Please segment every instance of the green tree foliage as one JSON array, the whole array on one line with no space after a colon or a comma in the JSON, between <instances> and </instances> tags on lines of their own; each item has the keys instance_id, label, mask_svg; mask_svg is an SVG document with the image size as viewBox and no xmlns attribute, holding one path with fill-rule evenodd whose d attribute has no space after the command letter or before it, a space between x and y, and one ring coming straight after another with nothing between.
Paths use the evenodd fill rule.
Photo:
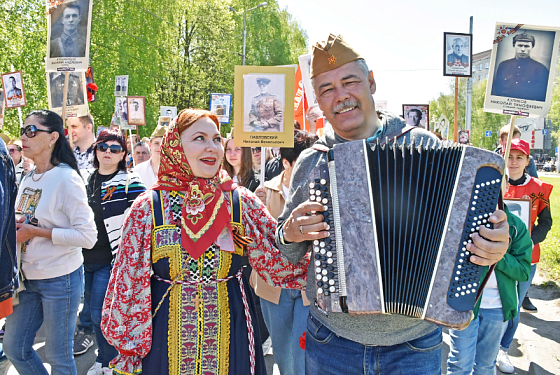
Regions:
<instances>
[{"instance_id":1,"label":"green tree foliage","mask_svg":"<svg viewBox=\"0 0 560 375\"><path fill-rule=\"evenodd\" d=\"M140 136L149 136L157 123L160 105L176 106L180 109L191 107L208 108L211 92L233 93L235 65L241 65L243 18L243 10L257 6L261 1L227 0L93 0L90 58L99 90L96 103L90 103L90 110L98 125L109 126L114 108L114 83L116 75L129 75L129 95L145 96L148 125L140 129ZM5 0L0 3L0 72L9 72L13 64L15 70L22 70L28 103L23 109L23 117L33 109L47 107L46 79L44 60L46 53L46 16L44 0ZM307 52L307 35L286 10L280 9L276 0L271 0L266 6L247 13L247 42L246 65L277 65L296 64L298 56ZM7 110L4 123L5 131L11 135L18 134L19 121L17 110ZM230 11L227 6L235 7L237 13ZM222 133L229 131L229 126L224 126Z\"/></svg>"}]
</instances>

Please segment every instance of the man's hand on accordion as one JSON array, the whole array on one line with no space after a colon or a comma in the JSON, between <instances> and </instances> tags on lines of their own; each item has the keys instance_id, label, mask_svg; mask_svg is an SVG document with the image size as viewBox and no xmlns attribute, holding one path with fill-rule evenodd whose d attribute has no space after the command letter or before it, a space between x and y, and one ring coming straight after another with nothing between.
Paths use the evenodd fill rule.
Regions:
<instances>
[{"instance_id":1,"label":"man's hand on accordion","mask_svg":"<svg viewBox=\"0 0 560 375\"><path fill-rule=\"evenodd\" d=\"M471 237L473 242L468 244L467 248L472 254L470 260L477 265L486 266L494 264L501 260L509 246L509 227L505 212L501 210L497 210L490 216L489 221L494 224L494 229L490 229L483 226L480 227L479 234L474 233Z\"/></svg>"},{"instance_id":2,"label":"man's hand on accordion","mask_svg":"<svg viewBox=\"0 0 560 375\"><path fill-rule=\"evenodd\" d=\"M324 217L322 213L325 207L321 204L312 202L304 202L294 209L286 221L283 227L284 237L285 241L290 242L300 242L324 238L329 235L327 231L329 228L328 224L324 222Z\"/></svg>"}]
</instances>

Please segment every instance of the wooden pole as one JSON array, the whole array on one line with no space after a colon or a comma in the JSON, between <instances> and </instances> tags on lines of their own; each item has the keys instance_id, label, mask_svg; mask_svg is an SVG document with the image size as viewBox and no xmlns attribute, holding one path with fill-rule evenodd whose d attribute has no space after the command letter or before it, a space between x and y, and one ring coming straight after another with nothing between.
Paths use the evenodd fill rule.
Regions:
<instances>
[{"instance_id":1,"label":"wooden pole","mask_svg":"<svg viewBox=\"0 0 560 375\"><path fill-rule=\"evenodd\" d=\"M66 129L68 133L69 142L72 149L73 151L74 149L73 142L72 138L71 129L68 128L66 118L66 113L67 99L68 89L69 73L67 70L65 73L64 85L62 113L63 125Z\"/></svg>"},{"instance_id":2,"label":"wooden pole","mask_svg":"<svg viewBox=\"0 0 560 375\"><path fill-rule=\"evenodd\" d=\"M129 141L131 146L130 149L130 154L132 158L133 162L133 167L135 167L135 161L133 157L134 153L134 145L132 139L132 133L131 129L128 129L129 135Z\"/></svg>"},{"instance_id":3,"label":"wooden pole","mask_svg":"<svg viewBox=\"0 0 560 375\"><path fill-rule=\"evenodd\" d=\"M512 115L510 119L510 123L508 133L508 138L506 144L506 145L502 145L503 148L505 146L505 150L504 154L505 164L506 168L502 182L502 191L504 195L507 191L508 178L507 171L507 165L511 147L511 143L513 135L514 125L515 127L516 116Z\"/></svg>"},{"instance_id":4,"label":"wooden pole","mask_svg":"<svg viewBox=\"0 0 560 375\"><path fill-rule=\"evenodd\" d=\"M458 96L459 82L459 78L455 76L455 96L454 117L454 137L453 137L455 144L458 140Z\"/></svg>"}]
</instances>

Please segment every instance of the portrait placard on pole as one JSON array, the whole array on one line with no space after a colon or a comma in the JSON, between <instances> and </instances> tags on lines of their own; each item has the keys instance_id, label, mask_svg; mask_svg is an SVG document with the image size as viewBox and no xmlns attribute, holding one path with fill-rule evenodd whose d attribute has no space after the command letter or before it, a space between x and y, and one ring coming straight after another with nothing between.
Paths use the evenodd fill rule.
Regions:
<instances>
[{"instance_id":1,"label":"portrait placard on pole","mask_svg":"<svg viewBox=\"0 0 560 375\"><path fill-rule=\"evenodd\" d=\"M160 106L160 116L166 116L171 118L172 119L176 117L177 117L177 107L175 106Z\"/></svg>"},{"instance_id":2,"label":"portrait placard on pole","mask_svg":"<svg viewBox=\"0 0 560 375\"><path fill-rule=\"evenodd\" d=\"M444 32L444 54L443 58L444 64L444 76L467 77L472 77L472 34L452 33Z\"/></svg>"},{"instance_id":3,"label":"portrait placard on pole","mask_svg":"<svg viewBox=\"0 0 560 375\"><path fill-rule=\"evenodd\" d=\"M118 97L124 97L128 95L128 81L129 77L130 76L126 75L115 76L115 86L114 95Z\"/></svg>"},{"instance_id":4,"label":"portrait placard on pole","mask_svg":"<svg viewBox=\"0 0 560 375\"><path fill-rule=\"evenodd\" d=\"M88 115L88 108L85 73L81 72L71 72L68 76L68 82L66 106L65 113L67 117L78 117ZM63 110L63 100L65 88L64 84L65 80L65 72L46 72L47 80L48 106L50 110L62 116Z\"/></svg>"},{"instance_id":5,"label":"portrait placard on pole","mask_svg":"<svg viewBox=\"0 0 560 375\"><path fill-rule=\"evenodd\" d=\"M128 125L146 125L145 99L145 97L141 96L128 96L127 99Z\"/></svg>"},{"instance_id":6,"label":"portrait placard on pole","mask_svg":"<svg viewBox=\"0 0 560 375\"><path fill-rule=\"evenodd\" d=\"M218 118L220 123L230 123L231 105L231 100L232 96L231 94L215 93L210 93L210 111L215 114Z\"/></svg>"},{"instance_id":7,"label":"portrait placard on pole","mask_svg":"<svg viewBox=\"0 0 560 375\"><path fill-rule=\"evenodd\" d=\"M84 72L88 69L92 11L93 0L66 0L58 2L47 1L47 45L46 72L67 71L79 71Z\"/></svg>"},{"instance_id":8,"label":"portrait placard on pole","mask_svg":"<svg viewBox=\"0 0 560 375\"><path fill-rule=\"evenodd\" d=\"M429 119L429 104L423 104L425 105L417 104L405 104L402 106L403 110L403 117L407 125L415 126L425 128L423 129L428 129Z\"/></svg>"},{"instance_id":9,"label":"portrait placard on pole","mask_svg":"<svg viewBox=\"0 0 560 375\"><path fill-rule=\"evenodd\" d=\"M484 106L484 111L488 112L526 117L545 117L550 108L558 55L558 46L560 42L560 28L527 25L497 22L496 26Z\"/></svg>"},{"instance_id":10,"label":"portrait placard on pole","mask_svg":"<svg viewBox=\"0 0 560 375\"><path fill-rule=\"evenodd\" d=\"M6 109L14 108L26 106L26 101L25 92L22 75L21 71L16 71L14 72L6 73L1 75L3 88L5 91L5 97Z\"/></svg>"},{"instance_id":11,"label":"portrait placard on pole","mask_svg":"<svg viewBox=\"0 0 560 375\"><path fill-rule=\"evenodd\" d=\"M235 66L235 92L234 145L244 147L293 147L294 138L293 134L294 126L294 91L295 69L291 67Z\"/></svg>"}]
</instances>

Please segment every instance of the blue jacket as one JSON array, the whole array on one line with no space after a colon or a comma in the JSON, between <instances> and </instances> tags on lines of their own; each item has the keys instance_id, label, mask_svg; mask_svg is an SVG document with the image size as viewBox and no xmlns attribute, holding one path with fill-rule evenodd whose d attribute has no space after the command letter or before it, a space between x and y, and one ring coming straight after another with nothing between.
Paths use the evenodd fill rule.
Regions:
<instances>
[{"instance_id":1,"label":"blue jacket","mask_svg":"<svg viewBox=\"0 0 560 375\"><path fill-rule=\"evenodd\" d=\"M0 302L12 297L13 291L19 287L19 281L17 277L16 244L15 208L15 202L17 194L17 187L15 181L15 171L13 162L8 152L4 142L0 139L0 155L1 159L0 168L0 237L1 244L0 251Z\"/></svg>"}]
</instances>

